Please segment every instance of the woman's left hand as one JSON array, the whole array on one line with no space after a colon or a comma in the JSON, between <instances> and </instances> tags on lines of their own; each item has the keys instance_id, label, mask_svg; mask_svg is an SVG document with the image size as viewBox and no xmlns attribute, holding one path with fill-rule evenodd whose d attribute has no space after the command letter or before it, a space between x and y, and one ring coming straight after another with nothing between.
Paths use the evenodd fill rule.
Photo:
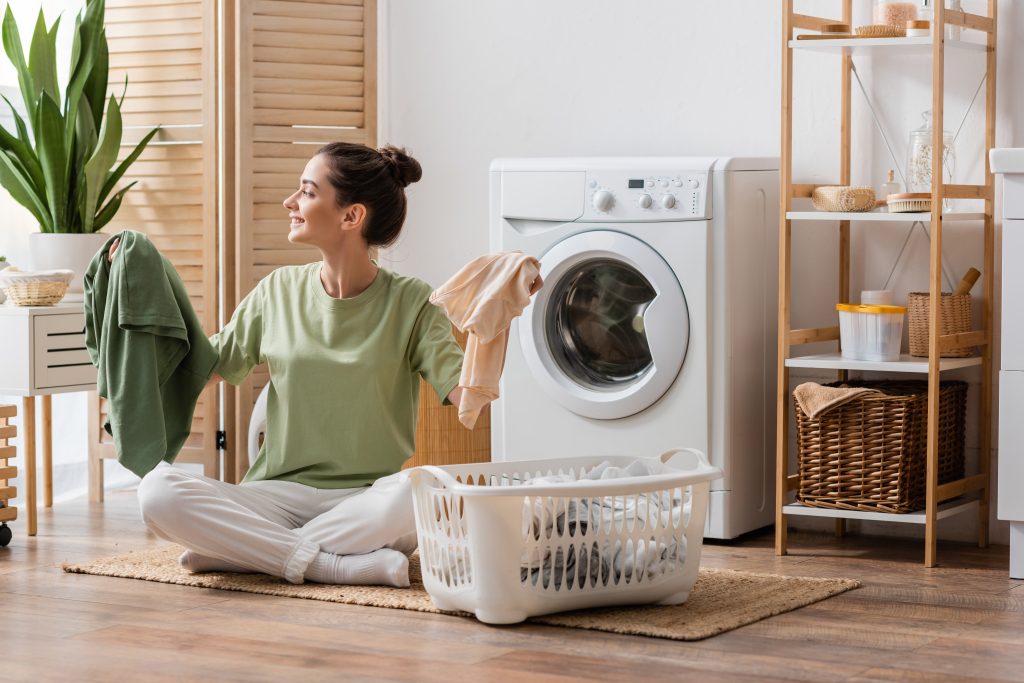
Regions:
<instances>
[{"instance_id":1,"label":"woman's left hand","mask_svg":"<svg viewBox=\"0 0 1024 683\"><path fill-rule=\"evenodd\" d=\"M531 296L541 289L543 286L543 279L538 273L538 275L531 285L529 293Z\"/></svg>"}]
</instances>

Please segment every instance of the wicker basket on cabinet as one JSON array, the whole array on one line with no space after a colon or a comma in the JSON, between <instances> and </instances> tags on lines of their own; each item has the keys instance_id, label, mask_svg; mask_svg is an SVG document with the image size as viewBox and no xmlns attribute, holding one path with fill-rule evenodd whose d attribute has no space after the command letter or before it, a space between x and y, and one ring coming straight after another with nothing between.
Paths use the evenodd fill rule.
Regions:
<instances>
[{"instance_id":1,"label":"wicker basket on cabinet","mask_svg":"<svg viewBox=\"0 0 1024 683\"><path fill-rule=\"evenodd\" d=\"M877 512L906 513L921 509L925 503L927 418L927 381L851 381L826 385L866 387L881 390L881 394L866 395L811 419L796 405L799 486L797 499L806 506ZM967 382L943 381L940 386L939 427L939 484L962 478L964 473L965 423Z\"/></svg>"}]
</instances>

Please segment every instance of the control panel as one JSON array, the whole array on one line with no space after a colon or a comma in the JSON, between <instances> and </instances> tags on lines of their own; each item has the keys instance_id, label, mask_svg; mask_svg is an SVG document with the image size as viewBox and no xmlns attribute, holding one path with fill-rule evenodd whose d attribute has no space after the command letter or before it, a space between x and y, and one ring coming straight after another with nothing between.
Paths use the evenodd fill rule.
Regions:
<instances>
[{"instance_id":1,"label":"control panel","mask_svg":"<svg viewBox=\"0 0 1024 683\"><path fill-rule=\"evenodd\" d=\"M709 173L705 171L617 171L588 171L585 180L586 198L582 220L600 221L604 220L657 221L706 219L711 217L707 199L709 195Z\"/></svg>"}]
</instances>

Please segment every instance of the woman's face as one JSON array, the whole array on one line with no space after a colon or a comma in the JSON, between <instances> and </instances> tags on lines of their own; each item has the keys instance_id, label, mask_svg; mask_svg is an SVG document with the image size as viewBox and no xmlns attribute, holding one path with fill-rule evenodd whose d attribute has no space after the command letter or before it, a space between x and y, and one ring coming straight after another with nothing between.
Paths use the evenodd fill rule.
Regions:
<instances>
[{"instance_id":1,"label":"woman's face","mask_svg":"<svg viewBox=\"0 0 1024 683\"><path fill-rule=\"evenodd\" d=\"M298 189L283 201L283 205L289 211L290 227L288 237L290 242L310 245L328 249L338 246L347 233L351 233L352 229L361 229L362 220L365 216L365 209L360 203L338 208L336 193L328 178L329 171L326 160L320 155L316 155L307 163L301 176Z\"/></svg>"}]
</instances>

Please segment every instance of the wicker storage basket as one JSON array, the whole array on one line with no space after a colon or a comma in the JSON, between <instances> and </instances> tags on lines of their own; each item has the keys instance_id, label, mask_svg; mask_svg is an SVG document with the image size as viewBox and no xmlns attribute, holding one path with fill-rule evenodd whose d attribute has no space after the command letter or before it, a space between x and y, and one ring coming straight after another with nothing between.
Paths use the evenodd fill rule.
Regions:
<instances>
[{"instance_id":1,"label":"wicker storage basket","mask_svg":"<svg viewBox=\"0 0 1024 683\"><path fill-rule=\"evenodd\" d=\"M885 392L856 399L811 419L796 404L799 486L797 500L807 506L866 511L904 513L921 509L925 503L927 422L927 381L851 381L826 385L869 387ZM964 473L965 426L967 383L962 381L943 381L940 386L939 427L939 484L962 478Z\"/></svg>"},{"instance_id":2,"label":"wicker storage basket","mask_svg":"<svg viewBox=\"0 0 1024 683\"><path fill-rule=\"evenodd\" d=\"M812 203L817 211L840 212L856 212L869 211L875 207L875 194L872 188L863 186L821 186L815 188L812 193Z\"/></svg>"},{"instance_id":3,"label":"wicker storage basket","mask_svg":"<svg viewBox=\"0 0 1024 683\"><path fill-rule=\"evenodd\" d=\"M912 356L921 357L928 357L929 329L929 307L930 297L928 293L913 292L908 294L909 351ZM940 335L955 334L971 331L971 294L956 295L948 293L941 293L941 318ZM968 347L963 349L949 350L941 352L941 357L971 357L974 348Z\"/></svg>"},{"instance_id":4,"label":"wicker storage basket","mask_svg":"<svg viewBox=\"0 0 1024 683\"><path fill-rule=\"evenodd\" d=\"M8 284L4 289L5 294L16 306L33 306L54 305L60 302L66 293L69 286L68 282L50 281L20 281Z\"/></svg>"}]
</instances>

